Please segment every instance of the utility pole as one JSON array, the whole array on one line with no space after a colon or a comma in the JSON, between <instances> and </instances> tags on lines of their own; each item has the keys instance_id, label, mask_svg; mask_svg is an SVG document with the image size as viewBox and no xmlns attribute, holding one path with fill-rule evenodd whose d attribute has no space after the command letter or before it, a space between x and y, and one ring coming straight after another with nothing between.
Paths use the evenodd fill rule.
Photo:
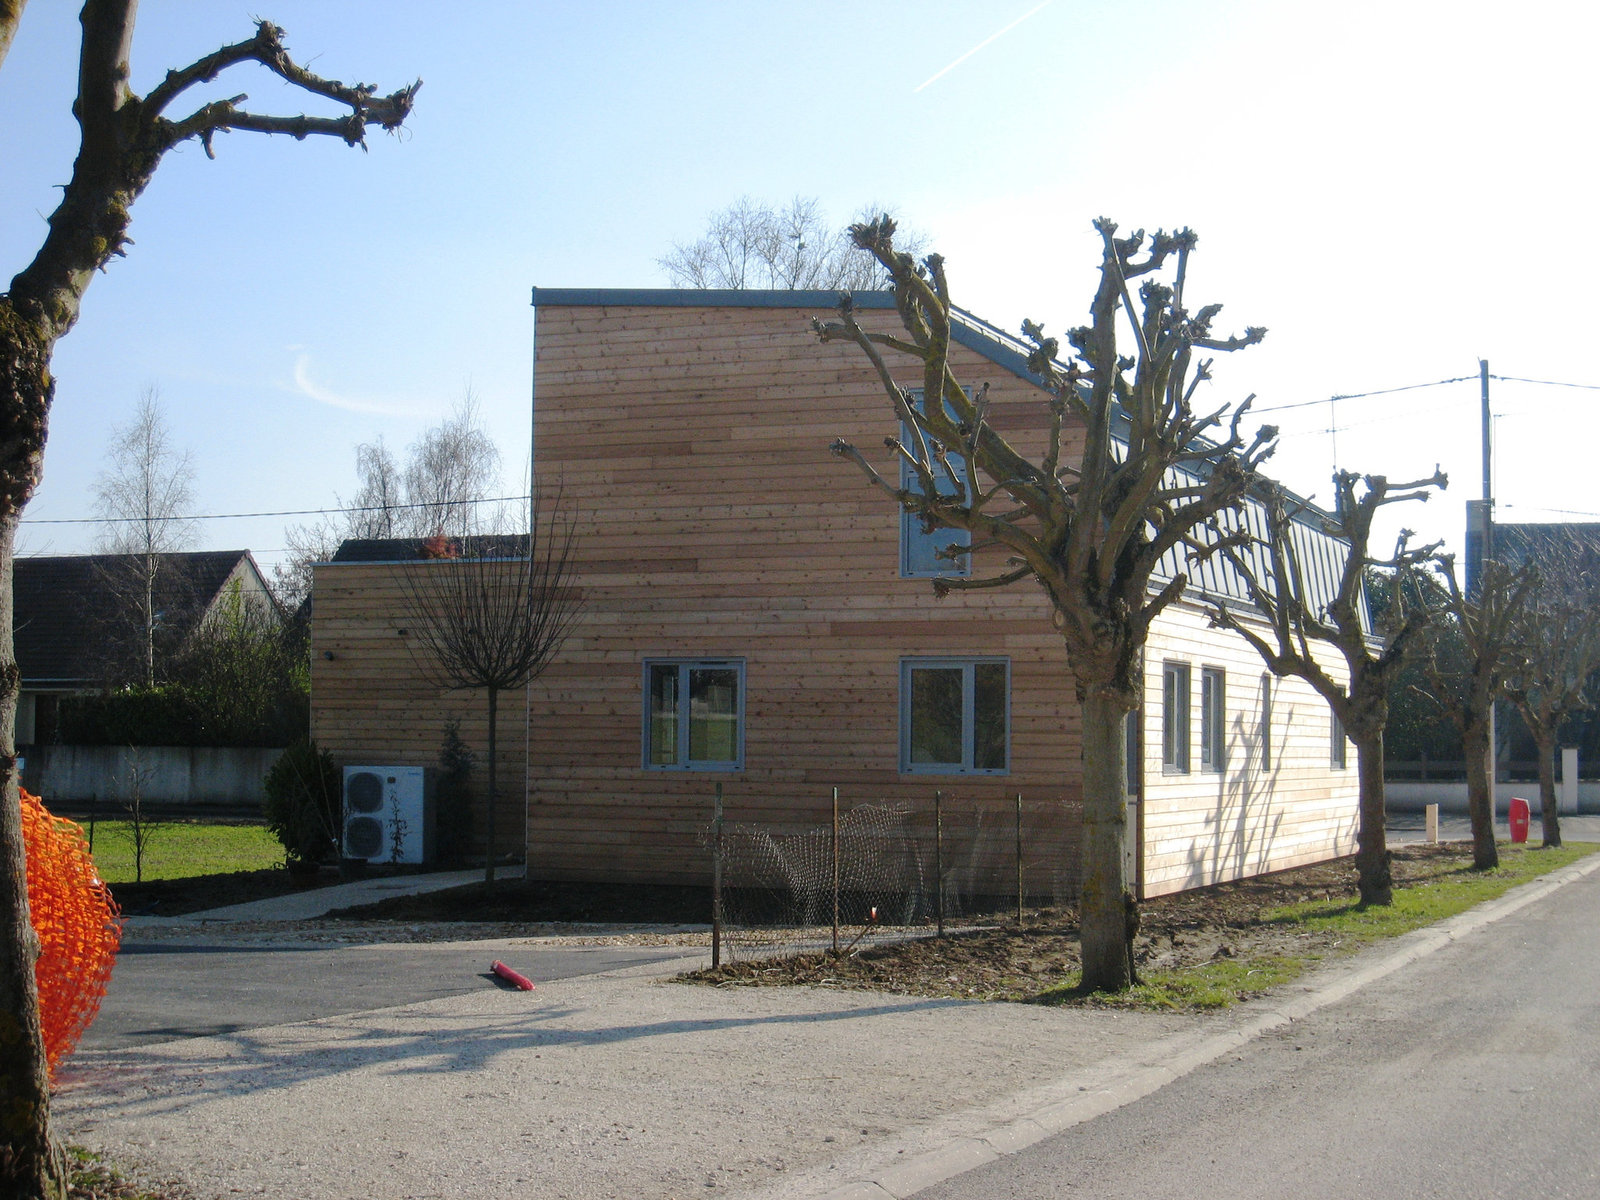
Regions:
<instances>
[{"instance_id":1,"label":"utility pole","mask_svg":"<svg viewBox=\"0 0 1600 1200\"><path fill-rule=\"evenodd\" d=\"M1482 588L1487 563L1494 555L1493 487L1492 476L1492 420L1490 398L1488 360L1479 359L1481 412L1482 492L1476 562L1478 588ZM1497 812L1497 702L1491 698L1488 716L1488 771L1491 815Z\"/></svg>"}]
</instances>

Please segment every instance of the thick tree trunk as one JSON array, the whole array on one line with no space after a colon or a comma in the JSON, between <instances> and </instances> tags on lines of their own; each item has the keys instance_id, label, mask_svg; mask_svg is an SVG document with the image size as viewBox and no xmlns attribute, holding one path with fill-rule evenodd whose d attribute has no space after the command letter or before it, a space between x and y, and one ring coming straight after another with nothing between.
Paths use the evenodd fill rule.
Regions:
<instances>
[{"instance_id":1,"label":"thick tree trunk","mask_svg":"<svg viewBox=\"0 0 1600 1200\"><path fill-rule=\"evenodd\" d=\"M1500 865L1495 837L1492 765L1488 726L1486 720L1468 721L1462 730L1467 779L1468 804L1474 847L1474 868L1480 870L1492 869Z\"/></svg>"},{"instance_id":2,"label":"thick tree trunk","mask_svg":"<svg viewBox=\"0 0 1600 1200\"><path fill-rule=\"evenodd\" d=\"M0 517L0 789L0 964L0 1165L0 1196L22 1200L58 1200L66 1195L64 1156L49 1134L49 1083L43 1046L35 973L39 944L29 916L14 729L19 680L12 640L13 543L18 516Z\"/></svg>"},{"instance_id":3,"label":"thick tree trunk","mask_svg":"<svg viewBox=\"0 0 1600 1200\"><path fill-rule=\"evenodd\" d=\"M1124 853L1127 829L1125 705L1103 695L1090 694L1082 704L1083 813L1082 870L1080 901L1080 932L1083 966L1083 988L1098 991L1121 991L1131 985L1131 958L1128 945L1127 884Z\"/></svg>"},{"instance_id":4,"label":"thick tree trunk","mask_svg":"<svg viewBox=\"0 0 1600 1200\"><path fill-rule=\"evenodd\" d=\"M1352 737L1357 749L1359 785L1359 821L1356 861L1361 906L1392 904L1392 877L1386 839L1383 730L1380 724L1376 732Z\"/></svg>"},{"instance_id":5,"label":"thick tree trunk","mask_svg":"<svg viewBox=\"0 0 1600 1200\"><path fill-rule=\"evenodd\" d=\"M1543 733L1536 730L1534 734L1537 751L1541 807L1542 845L1546 848L1558 847L1562 844L1554 772L1554 758L1556 750L1556 740L1553 733Z\"/></svg>"},{"instance_id":6,"label":"thick tree trunk","mask_svg":"<svg viewBox=\"0 0 1600 1200\"><path fill-rule=\"evenodd\" d=\"M0 1196L29 1200L65 1197L66 1161L49 1134L49 1089L34 970L39 948L28 910L14 727L20 680L12 637L13 553L17 522L38 481L53 383L48 368L54 337L40 328L41 322L17 311L9 297L0 296L0 1116Z\"/></svg>"},{"instance_id":7,"label":"thick tree trunk","mask_svg":"<svg viewBox=\"0 0 1600 1200\"><path fill-rule=\"evenodd\" d=\"M498 689L491 686L487 689L488 697L488 759L489 773L486 818L485 886L493 885L495 878L497 779L497 715Z\"/></svg>"}]
</instances>

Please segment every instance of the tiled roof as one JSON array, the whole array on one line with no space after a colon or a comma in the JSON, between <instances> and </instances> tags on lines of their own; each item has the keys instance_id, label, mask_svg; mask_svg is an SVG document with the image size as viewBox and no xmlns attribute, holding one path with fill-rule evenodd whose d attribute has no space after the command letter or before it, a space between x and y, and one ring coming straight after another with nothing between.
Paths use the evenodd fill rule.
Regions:
<instances>
[{"instance_id":1,"label":"tiled roof","mask_svg":"<svg viewBox=\"0 0 1600 1200\"><path fill-rule=\"evenodd\" d=\"M16 655L24 686L81 686L100 682L99 666L105 657L106 613L131 601L117 581L130 579L137 555L79 555L75 556L20 557L15 560L13 614ZM240 563L250 558L248 550L163 553L154 596L156 609L167 615L169 632L185 638Z\"/></svg>"}]
</instances>

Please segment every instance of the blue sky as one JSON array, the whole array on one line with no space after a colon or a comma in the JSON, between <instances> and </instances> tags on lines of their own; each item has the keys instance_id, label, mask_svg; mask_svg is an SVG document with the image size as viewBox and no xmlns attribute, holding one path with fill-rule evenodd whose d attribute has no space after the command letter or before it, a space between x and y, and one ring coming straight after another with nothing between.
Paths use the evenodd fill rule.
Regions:
<instances>
[{"instance_id":1,"label":"blue sky","mask_svg":"<svg viewBox=\"0 0 1600 1200\"><path fill-rule=\"evenodd\" d=\"M399 452L473 388L515 480L527 453L533 286L663 286L657 258L734 198L814 196L841 222L868 202L893 205L946 256L957 302L1007 329L1029 316L1056 330L1084 321L1097 251L1089 221L1103 212L1129 228L1190 225L1201 235L1189 295L1225 303L1223 324L1268 326L1266 344L1218 363L1215 403L1256 392L1262 408L1474 374L1482 356L1497 374L1596 385L1593 60L1600 16L1575 2L1270 4L1267 0L954 3L475 3L450 10L414 1L145 0L135 45L133 87L143 93L167 70L248 33L256 13L283 25L295 56L323 74L391 89L419 75L425 82L407 130L354 153L335 141L220 137L214 162L193 145L171 154L134 210L133 247L90 287L81 323L56 351L58 388L43 486L24 525L24 552L74 552L92 544L93 526L39 523L86 517L111 426L126 420L145 386L159 386L176 443L194 451L200 513L318 509L353 491L354 444L381 436ZM1452 491L1404 519L1430 535L1459 540L1463 501L1479 495L1478 390L1476 381L1270 414L1286 433L1272 472L1301 491L1325 496L1332 464L1399 478L1450 470ZM35 0L0 76L0 271L12 275L34 252L74 153L75 5ZM1590 480L1596 392L1496 381L1499 498L1506 521L1600 513ZM203 544L277 558L287 518L202 522ZM212 94L249 93L253 109L301 112L304 98L263 72L231 71Z\"/></svg>"}]
</instances>

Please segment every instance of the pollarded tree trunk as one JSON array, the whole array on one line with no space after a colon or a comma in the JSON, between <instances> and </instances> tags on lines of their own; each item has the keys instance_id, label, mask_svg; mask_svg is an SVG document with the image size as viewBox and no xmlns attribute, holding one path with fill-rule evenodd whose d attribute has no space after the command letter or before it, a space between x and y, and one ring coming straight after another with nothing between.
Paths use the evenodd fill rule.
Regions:
<instances>
[{"instance_id":1,"label":"pollarded tree trunk","mask_svg":"<svg viewBox=\"0 0 1600 1200\"><path fill-rule=\"evenodd\" d=\"M1541 807L1542 845L1546 848L1554 848L1562 845L1554 773L1554 758L1556 750L1556 740L1553 732L1541 729L1534 732L1537 751Z\"/></svg>"},{"instance_id":2,"label":"pollarded tree trunk","mask_svg":"<svg viewBox=\"0 0 1600 1200\"><path fill-rule=\"evenodd\" d=\"M29 913L14 728L20 681L12 635L15 531L23 508L38 482L53 383L48 367L54 336L18 313L10 297L0 297L0 857L0 1067L0 1109L4 1122L0 1144L0 1195L26 1200L54 1200L65 1195L66 1168L62 1153L49 1134L49 1082L41 1029L35 972L39 946Z\"/></svg>"},{"instance_id":3,"label":"pollarded tree trunk","mask_svg":"<svg viewBox=\"0 0 1600 1200\"><path fill-rule=\"evenodd\" d=\"M65 1196L66 1167L62 1153L49 1134L49 1081L43 1046L35 973L39 944L29 915L14 728L19 679L11 640L13 564L12 551L18 516L15 512L0 517L0 855L0 942L9 952L0 952L0 1111L6 1124L6 1139L0 1146L0 1195L26 1200L53 1200Z\"/></svg>"},{"instance_id":4,"label":"pollarded tree trunk","mask_svg":"<svg viewBox=\"0 0 1600 1200\"><path fill-rule=\"evenodd\" d=\"M1392 903L1392 877L1389 852L1387 848L1384 777L1385 762L1383 725L1380 721L1375 730L1352 731L1350 736L1357 749L1359 788L1359 822L1356 860L1360 904L1385 906Z\"/></svg>"},{"instance_id":5,"label":"pollarded tree trunk","mask_svg":"<svg viewBox=\"0 0 1600 1200\"><path fill-rule=\"evenodd\" d=\"M1495 838L1493 780L1490 765L1490 747L1487 721L1469 721L1463 729L1463 750L1466 764L1468 803L1474 847L1474 869L1489 870L1500 865Z\"/></svg>"},{"instance_id":6,"label":"pollarded tree trunk","mask_svg":"<svg viewBox=\"0 0 1600 1200\"><path fill-rule=\"evenodd\" d=\"M1125 719L1130 708L1125 700L1098 690L1087 695L1082 702L1083 813L1082 872L1080 896L1080 932L1085 990L1121 991L1132 983L1131 954L1128 942L1126 907L1127 882L1124 852L1127 818Z\"/></svg>"}]
</instances>

